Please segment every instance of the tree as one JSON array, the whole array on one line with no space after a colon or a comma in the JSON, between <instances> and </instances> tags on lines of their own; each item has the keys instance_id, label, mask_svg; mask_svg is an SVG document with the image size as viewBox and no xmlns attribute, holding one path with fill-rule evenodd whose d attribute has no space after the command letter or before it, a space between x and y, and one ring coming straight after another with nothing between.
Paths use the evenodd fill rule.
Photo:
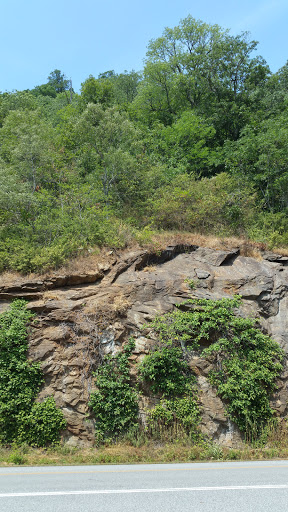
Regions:
<instances>
[{"instance_id":1,"label":"tree","mask_svg":"<svg viewBox=\"0 0 288 512\"><path fill-rule=\"evenodd\" d=\"M139 83L141 82L141 74L134 71L129 72L125 70L124 72L119 74L115 76L114 80L115 94L115 98L117 103L126 105L130 104L134 100L137 95Z\"/></svg>"},{"instance_id":2,"label":"tree","mask_svg":"<svg viewBox=\"0 0 288 512\"><path fill-rule=\"evenodd\" d=\"M149 124L155 117L166 124L171 124L173 118L181 112L191 109L197 113L210 118L217 129L217 137L221 143L226 138L238 139L240 130L246 122L245 108L249 100L249 92L252 85L264 81L267 76L268 69L263 59L256 58L252 59L251 55L255 50L257 45L256 41L250 41L247 32L237 36L231 36L228 31L223 29L217 25L210 25L189 16L181 21L179 25L172 29L166 28L162 36L149 42L146 62L144 70L144 80L135 103L140 109L146 111L146 118Z\"/></svg>"},{"instance_id":3,"label":"tree","mask_svg":"<svg viewBox=\"0 0 288 512\"><path fill-rule=\"evenodd\" d=\"M57 92L54 86L49 83L47 84L43 84L35 87L31 92L37 96L41 96L40 95L44 96L48 96L54 98L57 96Z\"/></svg>"},{"instance_id":4,"label":"tree","mask_svg":"<svg viewBox=\"0 0 288 512\"><path fill-rule=\"evenodd\" d=\"M86 105L89 103L99 103L106 106L112 106L114 99L114 89L112 81L107 78L102 78L96 79L91 74L87 80L81 84L81 97Z\"/></svg>"},{"instance_id":5,"label":"tree","mask_svg":"<svg viewBox=\"0 0 288 512\"><path fill-rule=\"evenodd\" d=\"M14 91L16 92L6 93L0 94L0 127L2 126L5 118L10 112L16 110L20 111L31 110L36 110L38 107L37 100L34 94L30 91Z\"/></svg>"},{"instance_id":6,"label":"tree","mask_svg":"<svg viewBox=\"0 0 288 512\"><path fill-rule=\"evenodd\" d=\"M64 73L61 73L61 71L57 69L53 70L48 77L48 84L52 86L55 90L57 94L69 90L70 86L70 82L66 77Z\"/></svg>"},{"instance_id":7,"label":"tree","mask_svg":"<svg viewBox=\"0 0 288 512\"><path fill-rule=\"evenodd\" d=\"M273 117L288 109L288 61L279 71L271 75L264 83L260 83L256 88L251 88L251 121L256 127L259 123L259 121Z\"/></svg>"},{"instance_id":8,"label":"tree","mask_svg":"<svg viewBox=\"0 0 288 512\"><path fill-rule=\"evenodd\" d=\"M100 104L89 103L75 126L75 137L78 142L77 160L80 171L91 183L94 179L96 186L101 186L103 200L107 206L113 204L114 209L117 205L128 204L136 200L141 185L140 166L136 155L142 150L137 129L124 113L120 113L116 107L104 109Z\"/></svg>"},{"instance_id":9,"label":"tree","mask_svg":"<svg viewBox=\"0 0 288 512\"><path fill-rule=\"evenodd\" d=\"M171 171L175 174L183 172L193 173L197 176L209 173L209 167L213 157L214 152L209 141L215 136L215 130L212 125L190 110L182 113L176 121L170 126L164 126L160 124L155 124L150 134L148 145L149 151L153 152L155 157L161 159Z\"/></svg>"},{"instance_id":10,"label":"tree","mask_svg":"<svg viewBox=\"0 0 288 512\"><path fill-rule=\"evenodd\" d=\"M196 180L193 175L184 174L176 176L169 184L156 191L148 203L150 210L149 214L157 228L193 232L204 234L213 233L213 235L220 235L245 234L249 224L257 212L255 208L255 198L252 189L238 184L236 179L225 173L221 173L211 178L204 178Z\"/></svg>"},{"instance_id":11,"label":"tree","mask_svg":"<svg viewBox=\"0 0 288 512\"><path fill-rule=\"evenodd\" d=\"M72 100L74 92L72 86L72 79L68 80L64 74L60 70L56 69L48 76L48 85L52 86L55 90L57 94L64 93L65 93L66 100L68 104L72 102ZM67 90L68 92L69 90L69 96L68 94Z\"/></svg>"},{"instance_id":12,"label":"tree","mask_svg":"<svg viewBox=\"0 0 288 512\"><path fill-rule=\"evenodd\" d=\"M258 192L261 201L264 208L272 212L282 211L288 207L288 158L287 154L288 136L288 116L286 111L274 118L262 121L257 128L253 126L247 126L243 131L240 138L237 142L226 142L225 149L226 166L234 175L253 184Z\"/></svg>"},{"instance_id":13,"label":"tree","mask_svg":"<svg viewBox=\"0 0 288 512\"><path fill-rule=\"evenodd\" d=\"M31 191L34 192L40 187L44 185L48 188L54 188L57 177L57 171L53 163L53 158L55 154L53 147L53 143L52 128L46 120L42 119L39 111L24 111L16 110L11 112L6 118L0 131L0 143L1 141L0 155L7 164L12 166L13 170L18 174L20 180L28 183Z\"/></svg>"},{"instance_id":14,"label":"tree","mask_svg":"<svg viewBox=\"0 0 288 512\"><path fill-rule=\"evenodd\" d=\"M33 195L29 189L28 183L23 181L11 166L8 165L0 158L0 227L10 224L15 224L25 217L34 201Z\"/></svg>"}]
</instances>

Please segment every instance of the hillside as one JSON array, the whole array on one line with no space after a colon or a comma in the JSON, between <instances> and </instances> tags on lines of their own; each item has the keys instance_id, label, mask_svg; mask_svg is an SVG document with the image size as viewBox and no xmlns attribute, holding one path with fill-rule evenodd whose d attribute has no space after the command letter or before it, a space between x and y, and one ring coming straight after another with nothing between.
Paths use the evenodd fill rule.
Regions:
<instances>
[{"instance_id":1,"label":"hillside","mask_svg":"<svg viewBox=\"0 0 288 512\"><path fill-rule=\"evenodd\" d=\"M261 56L256 56L257 44L245 33L235 36L217 25L210 25L187 16L175 27L164 31L161 37L149 42L143 70L119 73L105 71L96 78L90 74L77 94L63 72L57 69L51 72L46 82L30 90L0 93L0 271L37 272L58 267L70 258L94 251L100 247L124 248L131 243L147 243L156 232L175 230L224 237L239 236L273 248L287 246L287 192L288 188L287 157L288 126L287 121L287 64L273 75Z\"/></svg>"},{"instance_id":2,"label":"hillside","mask_svg":"<svg viewBox=\"0 0 288 512\"><path fill-rule=\"evenodd\" d=\"M51 71L46 82L26 91L0 92L0 444L44 446L65 440L69 446L112 443L120 439L160 441L180 439L190 444L213 441L231 447L246 440L265 443L267 432L287 423L287 369L288 155L288 63L275 73L257 52L257 44L246 32L235 36L225 29L188 16L172 28L166 28L161 36L149 42L143 70L115 73L112 69L86 79L77 93L61 69Z\"/></svg>"}]
</instances>

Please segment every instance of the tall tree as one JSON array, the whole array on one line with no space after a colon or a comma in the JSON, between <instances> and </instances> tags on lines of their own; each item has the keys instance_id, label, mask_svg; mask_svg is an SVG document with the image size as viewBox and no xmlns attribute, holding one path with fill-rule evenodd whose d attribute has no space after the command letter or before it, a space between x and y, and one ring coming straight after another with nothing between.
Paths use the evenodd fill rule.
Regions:
<instances>
[{"instance_id":1,"label":"tall tree","mask_svg":"<svg viewBox=\"0 0 288 512\"><path fill-rule=\"evenodd\" d=\"M43 186L54 189L58 180L57 177L57 170L54 165L55 151L53 145L53 131L51 126L46 120L42 119L39 111L16 111L11 112L6 118L0 131L0 155L7 164L12 166L14 170L23 181L28 183L31 191L35 192L39 187Z\"/></svg>"},{"instance_id":2,"label":"tall tree","mask_svg":"<svg viewBox=\"0 0 288 512\"><path fill-rule=\"evenodd\" d=\"M257 128L254 126L247 126L243 131L239 140L235 142L228 142L225 144L226 164L226 168L235 175L245 181L253 184L257 190L263 206L268 211L274 212L287 210L288 206L288 158L287 154L288 138L288 110L274 118L262 121Z\"/></svg>"},{"instance_id":3,"label":"tall tree","mask_svg":"<svg viewBox=\"0 0 288 512\"><path fill-rule=\"evenodd\" d=\"M74 136L78 143L77 161L81 174L85 176L88 181L94 180L101 191L103 201L109 206L113 203L114 208L120 205L131 203L136 200L141 180L137 155L142 150L139 141L139 134L136 128L124 113L120 113L115 107L105 109L99 104L90 103L76 123Z\"/></svg>"},{"instance_id":4,"label":"tall tree","mask_svg":"<svg viewBox=\"0 0 288 512\"><path fill-rule=\"evenodd\" d=\"M57 69L53 70L48 77L48 84L50 85L55 89L56 93L60 93L69 90L70 84L70 82L66 77L64 73Z\"/></svg>"},{"instance_id":5,"label":"tall tree","mask_svg":"<svg viewBox=\"0 0 288 512\"><path fill-rule=\"evenodd\" d=\"M221 142L227 138L237 139L240 130L246 122L245 111L246 104L249 100L249 92L251 84L265 81L268 71L266 64L263 60L251 56L258 44L254 41L250 41L247 32L237 36L231 36L228 31L221 28L217 25L210 25L189 16L180 22L174 29L166 28L162 36L149 42L143 84L136 99L137 108L144 109L148 122L156 116L160 120L169 124L175 115L190 108L200 114L211 118L216 128L218 137Z\"/></svg>"},{"instance_id":6,"label":"tall tree","mask_svg":"<svg viewBox=\"0 0 288 512\"><path fill-rule=\"evenodd\" d=\"M99 103L105 106L112 106L114 102L114 89L113 82L109 78L103 77L97 79L91 75L81 85L81 97L86 105L89 103Z\"/></svg>"}]
</instances>

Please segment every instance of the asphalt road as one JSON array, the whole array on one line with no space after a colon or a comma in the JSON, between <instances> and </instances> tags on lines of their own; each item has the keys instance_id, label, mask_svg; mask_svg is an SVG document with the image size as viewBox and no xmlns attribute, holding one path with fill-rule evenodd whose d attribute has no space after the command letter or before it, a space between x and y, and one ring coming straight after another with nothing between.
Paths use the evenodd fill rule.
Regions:
<instances>
[{"instance_id":1,"label":"asphalt road","mask_svg":"<svg viewBox=\"0 0 288 512\"><path fill-rule=\"evenodd\" d=\"M32 467L0 468L0 512L133 512L221 512L263 512L288 511L288 461L266 461L264 462L239 462L143 465L51 467Z\"/></svg>"}]
</instances>

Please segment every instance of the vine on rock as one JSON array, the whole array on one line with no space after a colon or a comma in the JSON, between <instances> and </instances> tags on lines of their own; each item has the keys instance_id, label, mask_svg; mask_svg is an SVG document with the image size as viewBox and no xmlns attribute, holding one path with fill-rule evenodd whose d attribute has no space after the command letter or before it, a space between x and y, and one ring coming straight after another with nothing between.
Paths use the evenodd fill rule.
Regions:
<instances>
[{"instance_id":1,"label":"vine on rock","mask_svg":"<svg viewBox=\"0 0 288 512\"><path fill-rule=\"evenodd\" d=\"M194 441L201 438L199 429L200 415L196 379L189 364L192 351L207 359L213 366L208 378L226 404L228 416L235 422L243 433L259 436L266 423L275 416L269 402L271 394L276 387L276 380L282 369L283 353L279 345L257 327L257 319L240 317L241 296L216 300L206 299L189 299L179 305L174 311L158 317L148 325L156 335L156 340L153 350L145 356L138 366L138 376L140 385L149 389L157 403L153 408L146 411L146 423L148 435L163 439L167 435L174 438L185 435ZM97 390L91 394L89 405L95 414L96 422L96 437L99 442L110 440L132 430L138 431L138 393L131 383L129 359L136 344L131 338L122 351L115 356L107 355L95 374Z\"/></svg>"},{"instance_id":2,"label":"vine on rock","mask_svg":"<svg viewBox=\"0 0 288 512\"><path fill-rule=\"evenodd\" d=\"M187 358L180 346L173 346L173 342L166 337L165 321L169 321L166 325L167 329L171 332L172 328L171 319L171 315L169 314L155 320L154 326L157 326L155 330L161 327L161 332L165 332L165 339L160 338L153 352L145 356L138 369L139 373L140 381L147 383L154 394L158 395L159 399L159 403L151 409L147 410L147 431L151 437L167 438L167 436L175 438L186 436L193 440L198 439L200 434L199 429L200 414L195 384L196 380L188 364Z\"/></svg>"},{"instance_id":3,"label":"vine on rock","mask_svg":"<svg viewBox=\"0 0 288 512\"><path fill-rule=\"evenodd\" d=\"M102 364L95 373L95 382L97 389L91 393L89 404L96 418L96 439L98 443L117 437L138 426L138 395L136 389L132 387L130 374L129 357L135 347L135 341L131 338L122 351L114 356L106 355Z\"/></svg>"},{"instance_id":4,"label":"vine on rock","mask_svg":"<svg viewBox=\"0 0 288 512\"><path fill-rule=\"evenodd\" d=\"M173 410L174 416L187 425L186 419L192 410L196 421L199 413L195 414L197 401L191 402L193 388L191 372L189 377L189 351L195 350L213 363L214 368L209 375L209 379L219 395L227 404L228 415L238 426L241 431L253 437L258 437L269 420L273 420L274 414L269 401L272 393L276 388L276 381L282 370L283 352L278 344L258 328L256 319L243 318L236 314L241 302L241 296L216 300L206 299L189 299L178 306L176 310L159 317L149 324L158 336L155 351L145 357L139 368L140 378L148 383L152 392L163 394L159 405L149 412L150 420L157 418L163 420L166 425L171 423ZM190 404L181 409L179 404L183 404L185 399Z\"/></svg>"},{"instance_id":5,"label":"vine on rock","mask_svg":"<svg viewBox=\"0 0 288 512\"><path fill-rule=\"evenodd\" d=\"M11 305L9 310L0 315L0 442L6 444L26 442L34 446L44 446L51 443L57 443L60 438L60 431L66 424L62 412L56 408L53 398L47 398L43 403L35 403L35 399L43 381L43 376L39 364L28 361L26 357L28 346L27 324L34 315L26 309L26 302L22 300L15 300Z\"/></svg>"},{"instance_id":6,"label":"vine on rock","mask_svg":"<svg viewBox=\"0 0 288 512\"><path fill-rule=\"evenodd\" d=\"M225 336L221 337L204 350L204 355L212 357L215 369L210 372L210 383L215 386L220 397L228 401L227 410L230 417L250 439L257 438L262 432L267 422L275 417L275 411L270 407L270 396L277 386L276 382L283 368L282 362L284 354L279 345L267 335L263 334L259 328L255 327L256 320L234 316L230 320L226 330Z\"/></svg>"}]
</instances>

